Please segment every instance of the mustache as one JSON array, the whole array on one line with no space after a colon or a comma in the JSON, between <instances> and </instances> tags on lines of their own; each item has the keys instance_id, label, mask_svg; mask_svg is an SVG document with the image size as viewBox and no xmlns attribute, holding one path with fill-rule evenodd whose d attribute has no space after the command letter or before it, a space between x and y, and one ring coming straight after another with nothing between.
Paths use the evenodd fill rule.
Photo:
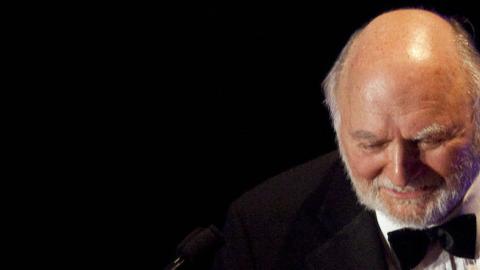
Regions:
<instances>
[{"instance_id":1,"label":"mustache","mask_svg":"<svg viewBox=\"0 0 480 270\"><path fill-rule=\"evenodd\" d=\"M439 187L444 184L444 180L439 176L430 176L418 178L413 179L409 180L407 185L402 187L396 185L386 176L379 176L374 179L372 184L373 188L377 189L381 188L385 188L393 190L397 192L412 192L420 189L431 188L435 188Z\"/></svg>"}]
</instances>

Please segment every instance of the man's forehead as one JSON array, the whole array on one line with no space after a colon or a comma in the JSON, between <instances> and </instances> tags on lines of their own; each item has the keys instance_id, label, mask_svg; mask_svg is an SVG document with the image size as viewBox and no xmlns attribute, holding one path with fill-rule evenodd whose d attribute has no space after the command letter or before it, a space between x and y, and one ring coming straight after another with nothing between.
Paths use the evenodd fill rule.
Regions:
<instances>
[{"instance_id":1,"label":"man's forehead","mask_svg":"<svg viewBox=\"0 0 480 270\"><path fill-rule=\"evenodd\" d=\"M376 115L382 118L385 117L407 116L419 113L426 114L433 116L467 105L470 97L464 92L465 84L461 82L459 76L449 78L449 72L445 71L438 71L434 69L427 70L399 71L396 69L387 72L383 69L381 74L374 74L370 76L365 76L361 79L354 79L348 82L344 85L347 89L340 92L338 103L342 118L353 116L371 117Z\"/></svg>"}]
</instances>

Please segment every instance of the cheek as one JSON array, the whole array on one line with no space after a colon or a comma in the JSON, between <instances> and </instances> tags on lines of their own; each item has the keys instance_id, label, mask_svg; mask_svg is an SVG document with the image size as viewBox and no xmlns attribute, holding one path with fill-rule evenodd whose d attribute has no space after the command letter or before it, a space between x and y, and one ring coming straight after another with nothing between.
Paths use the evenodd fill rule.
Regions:
<instances>
[{"instance_id":1,"label":"cheek","mask_svg":"<svg viewBox=\"0 0 480 270\"><path fill-rule=\"evenodd\" d=\"M440 148L425 154L425 158L424 163L434 171L438 174L445 178L456 172L457 164L463 160L464 160L465 156L469 151L471 146L468 144L455 143Z\"/></svg>"},{"instance_id":2,"label":"cheek","mask_svg":"<svg viewBox=\"0 0 480 270\"><path fill-rule=\"evenodd\" d=\"M381 173L384 166L384 161L383 157L379 154L366 154L360 150L349 148L345 153L349 164L352 175L362 181L371 181Z\"/></svg>"}]
</instances>

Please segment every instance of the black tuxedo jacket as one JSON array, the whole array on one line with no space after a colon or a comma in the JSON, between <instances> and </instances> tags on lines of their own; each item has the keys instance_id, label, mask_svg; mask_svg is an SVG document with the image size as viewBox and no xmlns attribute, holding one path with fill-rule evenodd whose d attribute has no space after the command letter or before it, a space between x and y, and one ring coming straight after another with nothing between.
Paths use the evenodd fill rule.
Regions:
<instances>
[{"instance_id":1,"label":"black tuxedo jacket","mask_svg":"<svg viewBox=\"0 0 480 270\"><path fill-rule=\"evenodd\" d=\"M333 152L268 180L253 190L248 192L234 202L230 208L224 230L226 243L216 254L214 269L349 269L387 269L383 240L374 213L363 208L358 203L345 172L337 151Z\"/></svg>"}]
</instances>

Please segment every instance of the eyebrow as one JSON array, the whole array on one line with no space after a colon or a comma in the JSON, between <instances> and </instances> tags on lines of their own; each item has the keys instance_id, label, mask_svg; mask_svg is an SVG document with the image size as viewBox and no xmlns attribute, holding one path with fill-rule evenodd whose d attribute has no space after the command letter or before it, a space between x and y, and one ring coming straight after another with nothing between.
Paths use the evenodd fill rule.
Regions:
<instances>
[{"instance_id":1,"label":"eyebrow","mask_svg":"<svg viewBox=\"0 0 480 270\"><path fill-rule=\"evenodd\" d=\"M431 125L424 128L417 133L413 138L415 140L421 140L432 136L436 136L446 134L448 130L444 125L441 125L437 123L435 123ZM378 139L376 135L371 132L364 130L358 130L352 133L351 132L351 136L355 139L360 140L376 140Z\"/></svg>"},{"instance_id":2,"label":"eyebrow","mask_svg":"<svg viewBox=\"0 0 480 270\"><path fill-rule=\"evenodd\" d=\"M356 139L370 140L374 140L377 139L377 136L372 133L368 131L362 130L358 130L352 133L351 132L351 136Z\"/></svg>"},{"instance_id":3,"label":"eyebrow","mask_svg":"<svg viewBox=\"0 0 480 270\"><path fill-rule=\"evenodd\" d=\"M447 129L445 126L435 123L431 125L424 128L420 131L414 136L414 140L420 140L433 136L438 135L442 135L447 133Z\"/></svg>"}]
</instances>

